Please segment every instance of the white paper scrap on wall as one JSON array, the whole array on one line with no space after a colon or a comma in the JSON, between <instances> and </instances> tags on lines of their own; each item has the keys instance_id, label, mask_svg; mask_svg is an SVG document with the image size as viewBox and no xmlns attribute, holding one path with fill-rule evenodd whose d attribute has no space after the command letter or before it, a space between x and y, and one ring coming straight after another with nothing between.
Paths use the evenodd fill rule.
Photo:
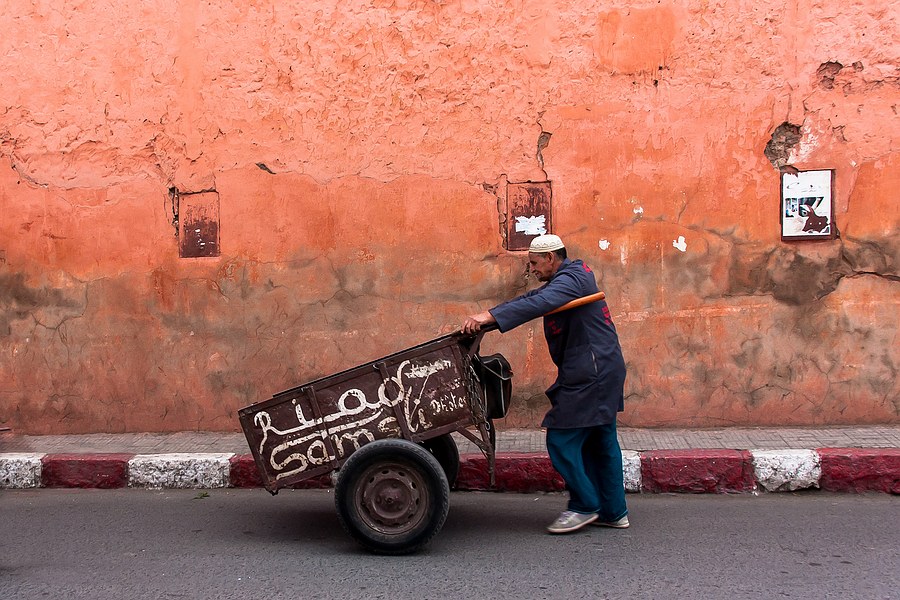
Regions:
<instances>
[{"instance_id":1,"label":"white paper scrap on wall","mask_svg":"<svg viewBox=\"0 0 900 600\"><path fill-rule=\"evenodd\" d=\"M684 236L679 236L678 239L673 241L672 244L675 248L682 252L686 252L687 245Z\"/></svg>"},{"instance_id":2,"label":"white paper scrap on wall","mask_svg":"<svg viewBox=\"0 0 900 600\"><path fill-rule=\"evenodd\" d=\"M603 239L599 241L599 248L604 251L608 250L610 246L610 242L605 239Z\"/></svg>"},{"instance_id":3,"label":"white paper scrap on wall","mask_svg":"<svg viewBox=\"0 0 900 600\"><path fill-rule=\"evenodd\" d=\"M526 235L542 235L546 233L545 215L539 215L537 216L528 216L530 217L520 216L516 217L515 231L523 233Z\"/></svg>"}]
</instances>

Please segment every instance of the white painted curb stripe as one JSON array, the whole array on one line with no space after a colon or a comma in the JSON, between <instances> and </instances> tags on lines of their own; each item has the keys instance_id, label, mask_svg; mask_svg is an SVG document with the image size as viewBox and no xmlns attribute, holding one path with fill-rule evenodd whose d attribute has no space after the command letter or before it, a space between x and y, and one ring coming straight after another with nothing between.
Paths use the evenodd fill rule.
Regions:
<instances>
[{"instance_id":1,"label":"white painted curb stripe","mask_svg":"<svg viewBox=\"0 0 900 600\"><path fill-rule=\"evenodd\" d=\"M2 453L0 457L0 488L15 489L37 488L41 486L42 464L41 460L44 454L32 453Z\"/></svg>"},{"instance_id":2,"label":"white painted curb stripe","mask_svg":"<svg viewBox=\"0 0 900 600\"><path fill-rule=\"evenodd\" d=\"M223 488L230 485L230 460L234 453L172 453L173 454L138 455L129 460L129 487L143 487L157 489Z\"/></svg>"},{"instance_id":3,"label":"white painted curb stripe","mask_svg":"<svg viewBox=\"0 0 900 600\"><path fill-rule=\"evenodd\" d=\"M641 454L636 451L622 450L623 465L623 469L625 488L627 492L640 492L642 483L641 470Z\"/></svg>"},{"instance_id":4,"label":"white painted curb stripe","mask_svg":"<svg viewBox=\"0 0 900 600\"><path fill-rule=\"evenodd\" d=\"M770 492L789 491L813 487L818 488L821 474L821 460L819 454L814 450L800 449L782 449L780 450L751 450L756 480L761 487Z\"/></svg>"}]
</instances>

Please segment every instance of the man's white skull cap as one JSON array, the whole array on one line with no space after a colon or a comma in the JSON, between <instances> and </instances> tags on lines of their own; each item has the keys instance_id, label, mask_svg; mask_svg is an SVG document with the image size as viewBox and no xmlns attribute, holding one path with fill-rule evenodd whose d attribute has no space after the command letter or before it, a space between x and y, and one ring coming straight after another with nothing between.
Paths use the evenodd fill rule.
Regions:
<instances>
[{"instance_id":1,"label":"man's white skull cap","mask_svg":"<svg viewBox=\"0 0 900 600\"><path fill-rule=\"evenodd\" d=\"M557 235L549 234L536 237L532 240L530 246L529 251L533 253L545 253L564 248L564 245L561 239Z\"/></svg>"}]
</instances>

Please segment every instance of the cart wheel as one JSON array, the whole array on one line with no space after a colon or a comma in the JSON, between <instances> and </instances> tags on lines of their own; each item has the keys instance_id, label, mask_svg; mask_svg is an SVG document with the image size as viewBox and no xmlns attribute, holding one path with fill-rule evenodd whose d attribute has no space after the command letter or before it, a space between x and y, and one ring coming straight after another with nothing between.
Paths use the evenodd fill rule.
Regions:
<instances>
[{"instance_id":1,"label":"cart wheel","mask_svg":"<svg viewBox=\"0 0 900 600\"><path fill-rule=\"evenodd\" d=\"M366 444L352 454L340 469L335 487L335 503L341 523L351 536L367 549L384 554L402 554L411 552L425 545L442 527L449 510L449 485L441 465L429 451L415 443L400 439L383 439Z\"/></svg>"},{"instance_id":2,"label":"cart wheel","mask_svg":"<svg viewBox=\"0 0 900 600\"><path fill-rule=\"evenodd\" d=\"M460 468L460 458L457 445L451 434L447 434L436 437L421 442L421 445L430 452L437 460L441 466L446 476L450 488L454 487Z\"/></svg>"}]
</instances>

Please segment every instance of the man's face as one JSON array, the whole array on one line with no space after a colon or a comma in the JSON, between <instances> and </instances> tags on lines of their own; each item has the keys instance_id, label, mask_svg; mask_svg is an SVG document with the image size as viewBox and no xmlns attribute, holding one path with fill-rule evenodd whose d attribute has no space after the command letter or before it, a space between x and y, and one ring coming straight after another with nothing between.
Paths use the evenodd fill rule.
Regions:
<instances>
[{"instance_id":1,"label":"man's face","mask_svg":"<svg viewBox=\"0 0 900 600\"><path fill-rule=\"evenodd\" d=\"M544 282L548 282L555 273L557 265L554 259L555 255L552 253L533 253L529 252L529 264L531 272L536 276L539 281Z\"/></svg>"}]
</instances>

